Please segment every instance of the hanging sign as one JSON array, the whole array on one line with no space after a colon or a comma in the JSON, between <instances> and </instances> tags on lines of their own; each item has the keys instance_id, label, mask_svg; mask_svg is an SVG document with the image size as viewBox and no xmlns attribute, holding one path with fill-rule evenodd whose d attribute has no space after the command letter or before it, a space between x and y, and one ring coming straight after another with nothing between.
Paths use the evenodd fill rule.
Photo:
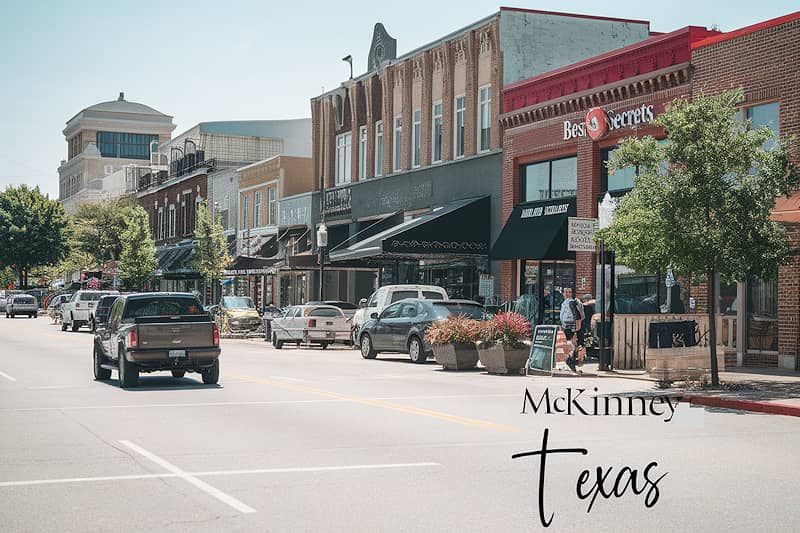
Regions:
<instances>
[{"instance_id":1,"label":"hanging sign","mask_svg":"<svg viewBox=\"0 0 800 533\"><path fill-rule=\"evenodd\" d=\"M535 328L526 371L531 370L551 371L555 365L555 349L558 330L558 326L554 325L538 325Z\"/></svg>"},{"instance_id":2,"label":"hanging sign","mask_svg":"<svg viewBox=\"0 0 800 533\"><path fill-rule=\"evenodd\" d=\"M594 218L588 218L568 217L568 251L584 251L595 252L595 247L594 235L598 228L598 219Z\"/></svg>"}]
</instances>

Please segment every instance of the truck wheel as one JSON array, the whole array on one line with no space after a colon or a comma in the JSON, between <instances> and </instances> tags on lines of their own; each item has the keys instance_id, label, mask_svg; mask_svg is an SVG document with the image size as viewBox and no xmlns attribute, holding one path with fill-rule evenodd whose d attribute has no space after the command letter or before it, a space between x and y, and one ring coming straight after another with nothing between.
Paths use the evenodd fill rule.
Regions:
<instances>
[{"instance_id":1,"label":"truck wheel","mask_svg":"<svg viewBox=\"0 0 800 533\"><path fill-rule=\"evenodd\" d=\"M135 387L138 385L139 377L139 370L136 365L127 361L124 354L124 347L120 345L118 365L118 370L120 387L124 389Z\"/></svg>"},{"instance_id":2,"label":"truck wheel","mask_svg":"<svg viewBox=\"0 0 800 533\"><path fill-rule=\"evenodd\" d=\"M13 313L11 313L11 318L13 319L15 318L15 314Z\"/></svg>"},{"instance_id":3,"label":"truck wheel","mask_svg":"<svg viewBox=\"0 0 800 533\"><path fill-rule=\"evenodd\" d=\"M326 350L329 344L329 343L324 342L322 343L321 344L321 348L322 350Z\"/></svg>"},{"instance_id":4,"label":"truck wheel","mask_svg":"<svg viewBox=\"0 0 800 533\"><path fill-rule=\"evenodd\" d=\"M67 323L66 323L62 321L61 328L61 330L62 332L67 330Z\"/></svg>"},{"instance_id":5,"label":"truck wheel","mask_svg":"<svg viewBox=\"0 0 800 533\"><path fill-rule=\"evenodd\" d=\"M71 331L73 332L77 332L80 326L81 325L77 322L73 321L71 324Z\"/></svg>"},{"instance_id":6,"label":"truck wheel","mask_svg":"<svg viewBox=\"0 0 800 533\"><path fill-rule=\"evenodd\" d=\"M172 370L171 372L173 377L176 378L183 378L185 375L186 371L184 370Z\"/></svg>"},{"instance_id":7,"label":"truck wheel","mask_svg":"<svg viewBox=\"0 0 800 533\"><path fill-rule=\"evenodd\" d=\"M96 323L94 317L92 317L90 323L90 328L91 332L95 332L96 330Z\"/></svg>"},{"instance_id":8,"label":"truck wheel","mask_svg":"<svg viewBox=\"0 0 800 533\"><path fill-rule=\"evenodd\" d=\"M100 366L105 358L100 354L97 346L95 344L93 355L94 379L104 381L110 379L111 375L111 370L104 368Z\"/></svg>"},{"instance_id":9,"label":"truck wheel","mask_svg":"<svg viewBox=\"0 0 800 533\"><path fill-rule=\"evenodd\" d=\"M409 353L410 357L413 362L418 364L425 363L427 359L427 355L425 353L424 348L420 340L417 336L412 336L409 341L408 346Z\"/></svg>"},{"instance_id":10,"label":"truck wheel","mask_svg":"<svg viewBox=\"0 0 800 533\"><path fill-rule=\"evenodd\" d=\"M372 359L376 358L377 354L372 345L370 336L368 334L364 334L361 338L360 344L361 352L362 357L366 359Z\"/></svg>"},{"instance_id":11,"label":"truck wheel","mask_svg":"<svg viewBox=\"0 0 800 533\"><path fill-rule=\"evenodd\" d=\"M283 345L283 341L277 339L277 335L273 333L273 339L272 341L274 348L279 350L282 349Z\"/></svg>"},{"instance_id":12,"label":"truck wheel","mask_svg":"<svg viewBox=\"0 0 800 533\"><path fill-rule=\"evenodd\" d=\"M214 361L212 366L207 369L203 370L201 374L202 378L204 384L217 384L219 380L219 361L218 359Z\"/></svg>"}]
</instances>

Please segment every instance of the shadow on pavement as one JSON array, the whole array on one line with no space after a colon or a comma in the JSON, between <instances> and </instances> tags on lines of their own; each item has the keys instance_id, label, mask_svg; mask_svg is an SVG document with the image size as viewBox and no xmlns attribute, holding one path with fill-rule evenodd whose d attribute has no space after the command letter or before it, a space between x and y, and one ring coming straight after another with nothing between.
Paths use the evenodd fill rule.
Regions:
<instances>
[{"instance_id":1,"label":"shadow on pavement","mask_svg":"<svg viewBox=\"0 0 800 533\"><path fill-rule=\"evenodd\" d=\"M118 379L111 379L101 382L107 385L131 392L144 391L177 391L203 389L205 390L212 389L223 389L222 384L211 384L207 385L199 381L187 377L181 378L176 378L169 376L140 376L139 383L137 387L126 389L121 389Z\"/></svg>"}]
</instances>

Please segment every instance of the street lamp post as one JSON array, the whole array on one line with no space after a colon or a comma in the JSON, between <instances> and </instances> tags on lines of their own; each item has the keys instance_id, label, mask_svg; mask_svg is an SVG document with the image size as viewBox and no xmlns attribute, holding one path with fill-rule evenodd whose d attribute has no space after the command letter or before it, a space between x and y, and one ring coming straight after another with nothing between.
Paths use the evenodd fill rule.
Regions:
<instances>
[{"instance_id":1,"label":"street lamp post","mask_svg":"<svg viewBox=\"0 0 800 533\"><path fill-rule=\"evenodd\" d=\"M327 226L323 220L320 225L317 231L317 243L319 254L320 277L319 292L319 300L324 302L324 274L325 254L325 250L327 246L328 238Z\"/></svg>"}]
</instances>

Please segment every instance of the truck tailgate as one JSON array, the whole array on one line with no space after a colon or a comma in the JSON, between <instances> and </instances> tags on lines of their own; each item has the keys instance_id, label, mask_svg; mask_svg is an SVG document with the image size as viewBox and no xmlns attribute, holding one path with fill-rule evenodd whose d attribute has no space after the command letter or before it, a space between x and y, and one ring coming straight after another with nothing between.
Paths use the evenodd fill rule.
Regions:
<instances>
[{"instance_id":1,"label":"truck tailgate","mask_svg":"<svg viewBox=\"0 0 800 533\"><path fill-rule=\"evenodd\" d=\"M154 323L138 324L138 344L141 349L169 349L190 348L209 347L213 346L213 326L211 322L162 322Z\"/></svg>"}]
</instances>

